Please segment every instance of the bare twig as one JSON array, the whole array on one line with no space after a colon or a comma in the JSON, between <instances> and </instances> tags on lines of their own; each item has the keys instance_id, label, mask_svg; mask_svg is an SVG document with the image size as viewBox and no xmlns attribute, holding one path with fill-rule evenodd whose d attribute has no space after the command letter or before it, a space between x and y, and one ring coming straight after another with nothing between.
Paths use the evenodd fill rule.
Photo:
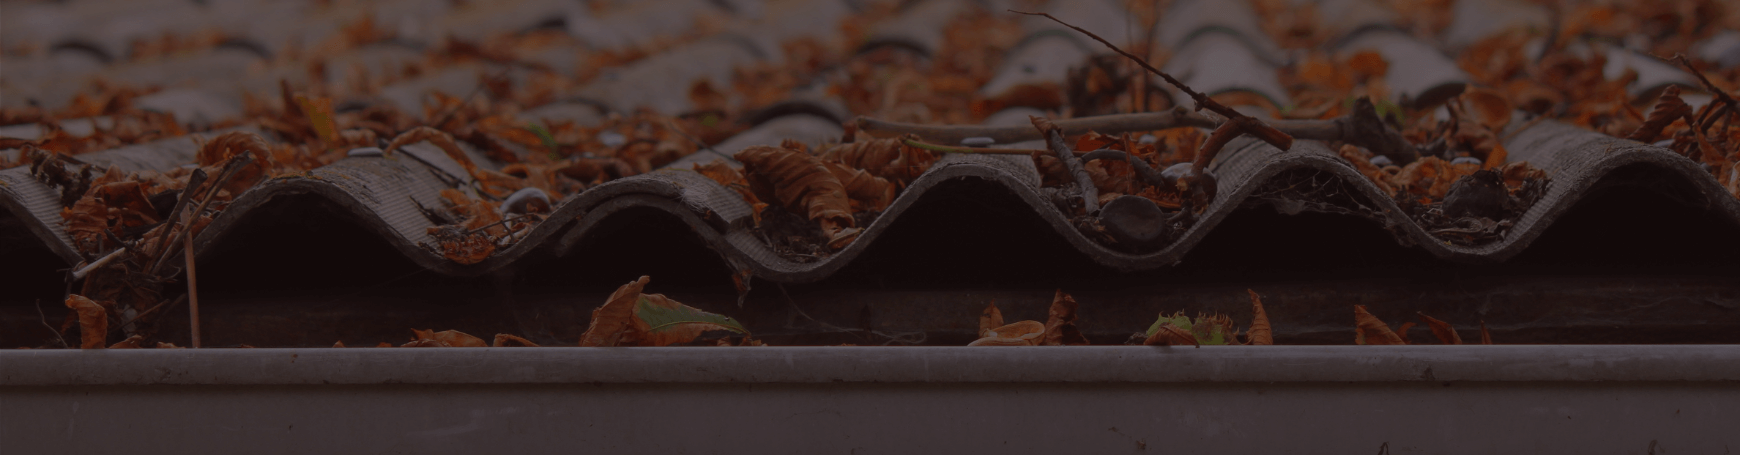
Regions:
<instances>
[{"instance_id":1,"label":"bare twig","mask_svg":"<svg viewBox=\"0 0 1740 455\"><path fill-rule=\"evenodd\" d=\"M116 249L99 259L72 272L72 279L76 281L82 279L93 271L106 265L128 250L128 248L118 247Z\"/></svg>"},{"instance_id":2,"label":"bare twig","mask_svg":"<svg viewBox=\"0 0 1740 455\"><path fill-rule=\"evenodd\" d=\"M69 347L65 341L63 335L51 325L46 322L46 317L40 306L40 299L35 300L35 307L39 315L39 320L46 329L55 334L58 345L61 348L67 348Z\"/></svg>"},{"instance_id":3,"label":"bare twig","mask_svg":"<svg viewBox=\"0 0 1740 455\"><path fill-rule=\"evenodd\" d=\"M931 151L946 153L964 153L1030 156L1034 153L1050 153L1050 150L1028 149L1010 149L952 146L934 144L911 138L901 140L904 145ZM1078 151L1074 153L1080 155L1084 153Z\"/></svg>"},{"instance_id":4,"label":"bare twig","mask_svg":"<svg viewBox=\"0 0 1740 455\"><path fill-rule=\"evenodd\" d=\"M1163 112L1123 114L1052 120L1066 135L1073 136L1093 131L1108 134L1156 130L1180 127L1214 128L1220 124L1218 120L1179 107ZM866 117L858 117L855 122L859 129L868 132L886 132L904 134L914 134L928 141L945 144L957 144L965 139L975 137L987 137L1000 144L1004 144L1043 139L1043 135L1031 128L1022 126L994 127L974 125L931 125L885 121Z\"/></svg>"},{"instance_id":5,"label":"bare twig","mask_svg":"<svg viewBox=\"0 0 1740 455\"><path fill-rule=\"evenodd\" d=\"M196 275L195 268L195 257L193 243L193 235L191 229L184 229L183 233L186 267L187 294L190 310L191 346L200 349L201 345ZM189 215L188 226L192 224L192 217L197 216L198 211Z\"/></svg>"},{"instance_id":6,"label":"bare twig","mask_svg":"<svg viewBox=\"0 0 1740 455\"><path fill-rule=\"evenodd\" d=\"M1722 104L1733 105L1737 102L1732 96L1717 87L1699 70L1693 66L1687 57L1677 52L1672 58L1687 70L1697 77L1703 87L1719 100Z\"/></svg>"},{"instance_id":7,"label":"bare twig","mask_svg":"<svg viewBox=\"0 0 1740 455\"><path fill-rule=\"evenodd\" d=\"M239 169L254 160L251 154L244 153L235 156L221 170L202 199L201 203L193 210L181 227L181 232L191 232L192 225L211 203L221 188L226 185ZM165 231L164 243L172 244L157 260L150 272L154 275L160 275L167 258L176 254L174 238L179 235L173 232ZM176 213L170 216L178 217L183 214ZM189 249L190 255L193 250ZM191 241L187 245L191 245Z\"/></svg>"},{"instance_id":8,"label":"bare twig","mask_svg":"<svg viewBox=\"0 0 1740 455\"><path fill-rule=\"evenodd\" d=\"M1381 121L1369 99L1356 100L1353 113L1331 120L1278 120L1271 123L1274 128L1294 138L1314 140L1346 142L1361 146L1402 163L1411 162L1419 157L1417 150L1396 131ZM1012 143L1043 139L1035 129L1019 127L999 127L972 125L931 125L885 121L860 116L854 123L863 131L910 134L923 138L922 145L907 143L912 146L940 152L963 153L1016 154L1015 149L993 149L939 145L933 143L956 143L970 137L987 137L998 143ZM1190 112L1181 106L1165 112L1095 116L1052 121L1068 136L1097 132L1104 134L1116 134L1182 127L1215 128L1223 124L1217 119Z\"/></svg>"},{"instance_id":9,"label":"bare twig","mask_svg":"<svg viewBox=\"0 0 1740 455\"><path fill-rule=\"evenodd\" d=\"M1051 151L1066 167L1074 178L1080 191L1086 213L1091 215L1098 212L1098 190L1091 177L1087 172L1081 160L1076 157L1071 148L1064 140L1061 129L1045 118L1036 116L1029 116L1033 125L1046 136L1047 143Z\"/></svg>"},{"instance_id":10,"label":"bare twig","mask_svg":"<svg viewBox=\"0 0 1740 455\"><path fill-rule=\"evenodd\" d=\"M1161 77L1175 87L1192 98L1197 110L1207 109L1231 120L1249 119L1246 133L1250 134L1282 150L1289 150L1293 139L1286 134L1214 100L1205 94L1195 91L1172 76L1159 70L1140 57L1123 50L1110 42L1084 29L1067 23L1047 13L1038 13L1008 10L1017 14L1042 16L1086 35L1131 60L1150 72Z\"/></svg>"}]
</instances>

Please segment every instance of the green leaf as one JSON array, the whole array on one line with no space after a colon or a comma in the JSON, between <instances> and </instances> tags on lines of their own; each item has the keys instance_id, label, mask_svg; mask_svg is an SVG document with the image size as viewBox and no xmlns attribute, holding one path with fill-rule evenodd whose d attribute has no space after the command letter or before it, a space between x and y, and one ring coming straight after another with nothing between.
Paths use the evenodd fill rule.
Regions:
<instances>
[{"instance_id":1,"label":"green leaf","mask_svg":"<svg viewBox=\"0 0 1740 455\"><path fill-rule=\"evenodd\" d=\"M553 159L560 159L556 152L559 150L559 145L551 132L541 125L534 122L528 122L525 129L537 135L548 152Z\"/></svg>"},{"instance_id":2,"label":"green leaf","mask_svg":"<svg viewBox=\"0 0 1740 455\"><path fill-rule=\"evenodd\" d=\"M635 309L635 316L650 327L646 330L651 334L672 333L683 329L696 330L695 325L703 325L702 330L727 330L748 335L748 330L732 318L700 310L668 299L660 298L660 302L655 302L643 294L637 301Z\"/></svg>"},{"instance_id":3,"label":"green leaf","mask_svg":"<svg viewBox=\"0 0 1740 455\"><path fill-rule=\"evenodd\" d=\"M1146 330L1146 336L1153 336L1159 329L1162 326L1169 323L1177 327L1186 331L1190 331L1192 327L1192 323L1190 319L1181 312L1168 317L1163 314Z\"/></svg>"}]
</instances>

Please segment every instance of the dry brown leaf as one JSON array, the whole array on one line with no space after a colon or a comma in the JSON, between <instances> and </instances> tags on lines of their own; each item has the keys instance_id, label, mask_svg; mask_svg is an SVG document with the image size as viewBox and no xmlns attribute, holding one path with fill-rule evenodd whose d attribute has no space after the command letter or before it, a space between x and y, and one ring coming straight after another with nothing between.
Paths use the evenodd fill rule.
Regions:
<instances>
[{"instance_id":1,"label":"dry brown leaf","mask_svg":"<svg viewBox=\"0 0 1740 455\"><path fill-rule=\"evenodd\" d=\"M1511 121L1512 113L1514 109L1501 93L1492 89L1468 85L1460 96L1471 107L1470 112L1473 116L1475 122L1496 133L1503 130Z\"/></svg>"},{"instance_id":2,"label":"dry brown leaf","mask_svg":"<svg viewBox=\"0 0 1740 455\"><path fill-rule=\"evenodd\" d=\"M636 280L620 287L610 295L605 304L593 311L588 328L582 335L579 346L584 347L605 347L618 346L634 327L634 306L650 277L642 276Z\"/></svg>"},{"instance_id":3,"label":"dry brown leaf","mask_svg":"<svg viewBox=\"0 0 1740 455\"><path fill-rule=\"evenodd\" d=\"M237 131L223 134L204 143L196 153L197 162L210 176L217 177L223 163L233 157L245 153L252 155L253 161L237 170L224 185L222 189L228 192L232 197L239 194L265 178L273 165L271 150L264 139L256 133Z\"/></svg>"},{"instance_id":4,"label":"dry brown leaf","mask_svg":"<svg viewBox=\"0 0 1740 455\"><path fill-rule=\"evenodd\" d=\"M753 221L759 226L761 218L761 212L768 205L759 199L751 188L748 181L741 172L727 164L723 159L716 159L712 163L704 164L697 163L694 168L695 171L736 192L751 206Z\"/></svg>"},{"instance_id":5,"label":"dry brown leaf","mask_svg":"<svg viewBox=\"0 0 1740 455\"><path fill-rule=\"evenodd\" d=\"M524 338L509 334L497 334L494 339L493 347L540 347L539 345Z\"/></svg>"},{"instance_id":6,"label":"dry brown leaf","mask_svg":"<svg viewBox=\"0 0 1740 455\"><path fill-rule=\"evenodd\" d=\"M705 332L728 331L748 336L748 331L731 318L698 310L659 294L645 294L641 292L650 278L643 276L636 281L626 284L613 293L604 305L594 311L592 320L580 343L584 347L643 346L666 346L692 343Z\"/></svg>"},{"instance_id":7,"label":"dry brown leaf","mask_svg":"<svg viewBox=\"0 0 1740 455\"><path fill-rule=\"evenodd\" d=\"M1490 333L1484 323L1484 320L1481 320L1479 324L1480 334L1481 335L1480 344L1485 345L1489 345L1493 344Z\"/></svg>"},{"instance_id":8,"label":"dry brown leaf","mask_svg":"<svg viewBox=\"0 0 1740 455\"><path fill-rule=\"evenodd\" d=\"M485 341L477 337L454 330L448 330L440 332L435 332L431 330L419 330L413 329L417 339L422 340L435 340L452 347L488 347Z\"/></svg>"},{"instance_id":9,"label":"dry brown leaf","mask_svg":"<svg viewBox=\"0 0 1740 455\"><path fill-rule=\"evenodd\" d=\"M778 147L754 146L739 152L735 158L744 163L747 177L754 192L765 200L772 200L793 211L807 214L808 218L821 224L823 232L831 238L838 236L845 229L855 227L849 198L843 185L819 158L797 151Z\"/></svg>"},{"instance_id":10,"label":"dry brown leaf","mask_svg":"<svg viewBox=\"0 0 1740 455\"><path fill-rule=\"evenodd\" d=\"M897 185L883 178L872 175L867 171L849 168L841 164L832 162L823 163L828 169L843 186L845 191L851 200L854 212L867 210L880 212L886 210L887 206L893 201L896 195Z\"/></svg>"},{"instance_id":11,"label":"dry brown leaf","mask_svg":"<svg viewBox=\"0 0 1740 455\"><path fill-rule=\"evenodd\" d=\"M453 347L439 340L429 339L417 339L399 346L402 347Z\"/></svg>"},{"instance_id":12,"label":"dry brown leaf","mask_svg":"<svg viewBox=\"0 0 1740 455\"><path fill-rule=\"evenodd\" d=\"M1271 345L1273 344L1271 327L1259 295L1253 290L1247 289L1251 297L1253 308L1253 320L1251 325L1247 332L1247 338L1250 345Z\"/></svg>"},{"instance_id":13,"label":"dry brown leaf","mask_svg":"<svg viewBox=\"0 0 1740 455\"><path fill-rule=\"evenodd\" d=\"M1144 340L1143 344L1149 346L1168 346L1190 344L1200 348L1200 343L1194 334L1175 325L1168 323L1162 325L1151 335Z\"/></svg>"},{"instance_id":14,"label":"dry brown leaf","mask_svg":"<svg viewBox=\"0 0 1740 455\"><path fill-rule=\"evenodd\" d=\"M939 159L934 152L907 146L903 143L901 138L866 139L838 145L821 153L824 160L838 162L851 168L864 170L875 176L899 182L903 184L909 183L930 168Z\"/></svg>"},{"instance_id":15,"label":"dry brown leaf","mask_svg":"<svg viewBox=\"0 0 1740 455\"><path fill-rule=\"evenodd\" d=\"M182 349L182 347L177 346L172 343L161 342L156 343L155 348L160 349Z\"/></svg>"},{"instance_id":16,"label":"dry brown leaf","mask_svg":"<svg viewBox=\"0 0 1740 455\"><path fill-rule=\"evenodd\" d=\"M1389 64L1382 54L1369 50L1364 50L1355 53L1347 59L1347 65L1359 76L1369 78L1381 78L1387 75Z\"/></svg>"},{"instance_id":17,"label":"dry brown leaf","mask_svg":"<svg viewBox=\"0 0 1740 455\"><path fill-rule=\"evenodd\" d=\"M987 336L993 329L1005 325L1002 314L993 301L991 301L980 316L978 336L982 338Z\"/></svg>"},{"instance_id":18,"label":"dry brown leaf","mask_svg":"<svg viewBox=\"0 0 1740 455\"><path fill-rule=\"evenodd\" d=\"M344 348L346 347L342 341L341 340L336 342L335 343L332 347L333 348Z\"/></svg>"},{"instance_id":19,"label":"dry brown leaf","mask_svg":"<svg viewBox=\"0 0 1740 455\"><path fill-rule=\"evenodd\" d=\"M1651 144L1661 138L1663 130L1676 121L1682 119L1691 119L1694 113L1693 108L1686 104L1680 96L1680 90L1677 86L1669 85L1660 95L1658 101L1643 124L1627 136L1627 139Z\"/></svg>"},{"instance_id":20,"label":"dry brown leaf","mask_svg":"<svg viewBox=\"0 0 1740 455\"><path fill-rule=\"evenodd\" d=\"M1413 344L1409 337L1409 330L1415 326L1416 324L1412 322L1405 322L1396 329L1394 331L1401 340L1403 344Z\"/></svg>"},{"instance_id":21,"label":"dry brown leaf","mask_svg":"<svg viewBox=\"0 0 1740 455\"><path fill-rule=\"evenodd\" d=\"M1363 345L1401 345L1406 343L1385 324L1368 312L1363 305L1355 305L1354 310L1356 321L1356 344Z\"/></svg>"},{"instance_id":22,"label":"dry brown leaf","mask_svg":"<svg viewBox=\"0 0 1740 455\"><path fill-rule=\"evenodd\" d=\"M498 172L479 169L449 133L426 126L422 126L410 130L396 137L382 152L390 156L394 151L407 145L426 141L443 151L448 157L462 166L470 177L479 183L485 192L497 197L505 197L526 186L523 182L514 177Z\"/></svg>"},{"instance_id":23,"label":"dry brown leaf","mask_svg":"<svg viewBox=\"0 0 1740 455\"><path fill-rule=\"evenodd\" d=\"M1428 326L1434 335L1442 344L1451 345L1459 345L1463 343L1456 331L1449 323L1433 318L1422 313L1416 313Z\"/></svg>"},{"instance_id":24,"label":"dry brown leaf","mask_svg":"<svg viewBox=\"0 0 1740 455\"><path fill-rule=\"evenodd\" d=\"M89 193L77 200L72 207L64 208L61 213L64 229L80 252L90 255L102 253L101 248L106 239L103 233L107 226L107 208L94 192Z\"/></svg>"},{"instance_id":25,"label":"dry brown leaf","mask_svg":"<svg viewBox=\"0 0 1740 455\"><path fill-rule=\"evenodd\" d=\"M64 304L77 314L80 328L82 349L101 349L106 347L106 338L108 326L107 311L103 306L92 300L81 295L70 294Z\"/></svg>"},{"instance_id":26,"label":"dry brown leaf","mask_svg":"<svg viewBox=\"0 0 1740 455\"><path fill-rule=\"evenodd\" d=\"M1069 295L1058 289L1054 295L1054 299L1048 311L1048 320L1045 326L1044 335L1040 344L1049 346L1068 345L1089 345L1088 341L1075 324L1077 316L1078 303Z\"/></svg>"},{"instance_id":27,"label":"dry brown leaf","mask_svg":"<svg viewBox=\"0 0 1740 455\"><path fill-rule=\"evenodd\" d=\"M985 336L967 346L1030 346L1037 345L1041 342L1046 330L1045 325L1036 321L1025 320L993 328L985 331Z\"/></svg>"},{"instance_id":28,"label":"dry brown leaf","mask_svg":"<svg viewBox=\"0 0 1740 455\"><path fill-rule=\"evenodd\" d=\"M135 334L126 339L109 346L108 349L138 349L142 347L138 345L143 341L143 336Z\"/></svg>"}]
</instances>

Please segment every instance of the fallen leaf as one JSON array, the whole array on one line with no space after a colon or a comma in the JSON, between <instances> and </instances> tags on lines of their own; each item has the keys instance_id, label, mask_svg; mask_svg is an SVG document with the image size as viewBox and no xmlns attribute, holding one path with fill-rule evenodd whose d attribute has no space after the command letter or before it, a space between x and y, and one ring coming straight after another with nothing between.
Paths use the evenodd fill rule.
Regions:
<instances>
[{"instance_id":1,"label":"fallen leaf","mask_svg":"<svg viewBox=\"0 0 1740 455\"><path fill-rule=\"evenodd\" d=\"M496 334L492 347L540 347L539 345L524 338L509 334Z\"/></svg>"},{"instance_id":2,"label":"fallen leaf","mask_svg":"<svg viewBox=\"0 0 1740 455\"><path fill-rule=\"evenodd\" d=\"M746 335L750 332L739 323L728 317L703 311L683 304L659 294L642 294L636 303L634 315L637 322L636 329L640 333L639 342L646 346L666 346L690 343L704 333L714 331L728 331Z\"/></svg>"},{"instance_id":3,"label":"fallen leaf","mask_svg":"<svg viewBox=\"0 0 1740 455\"><path fill-rule=\"evenodd\" d=\"M331 98L321 97L311 99L305 96L297 95L296 100L307 120L314 130L318 138L325 143L332 144L338 142L338 129L334 120L334 111Z\"/></svg>"},{"instance_id":4,"label":"fallen leaf","mask_svg":"<svg viewBox=\"0 0 1740 455\"><path fill-rule=\"evenodd\" d=\"M1495 133L1503 130L1511 121L1513 108L1503 95L1496 90L1469 85L1464 90L1461 96L1471 107L1470 112L1474 117L1474 121Z\"/></svg>"},{"instance_id":5,"label":"fallen leaf","mask_svg":"<svg viewBox=\"0 0 1740 455\"><path fill-rule=\"evenodd\" d=\"M995 306L995 302L991 301L987 306L980 316L978 336L982 338L987 336L994 329L1004 325L1003 317L999 309Z\"/></svg>"},{"instance_id":6,"label":"fallen leaf","mask_svg":"<svg viewBox=\"0 0 1740 455\"><path fill-rule=\"evenodd\" d=\"M617 346L630 332L635 326L634 313L634 303L639 299L640 293L651 277L643 276L637 280L621 286L608 297L605 304L593 311L588 328L582 335L579 346L584 347L606 347Z\"/></svg>"},{"instance_id":7,"label":"fallen leaf","mask_svg":"<svg viewBox=\"0 0 1740 455\"><path fill-rule=\"evenodd\" d=\"M982 338L971 343L967 346L1032 346L1037 345L1041 342L1046 330L1045 325L1036 321L1024 320L1013 323L989 329Z\"/></svg>"},{"instance_id":8,"label":"fallen leaf","mask_svg":"<svg viewBox=\"0 0 1740 455\"><path fill-rule=\"evenodd\" d=\"M1452 326L1448 323L1417 312L1416 314L1426 323L1434 335L1439 340L1441 344L1452 345L1459 345L1463 343L1459 336Z\"/></svg>"},{"instance_id":9,"label":"fallen leaf","mask_svg":"<svg viewBox=\"0 0 1740 455\"><path fill-rule=\"evenodd\" d=\"M1247 332L1247 338L1251 345L1273 345L1271 327L1259 295L1253 290L1248 290L1252 301L1253 309L1253 319L1252 324Z\"/></svg>"},{"instance_id":10,"label":"fallen leaf","mask_svg":"<svg viewBox=\"0 0 1740 455\"><path fill-rule=\"evenodd\" d=\"M1169 323L1159 325L1144 341L1143 344L1149 346L1168 346L1190 344L1200 348L1201 344L1193 334L1188 330L1183 329Z\"/></svg>"},{"instance_id":11,"label":"fallen leaf","mask_svg":"<svg viewBox=\"0 0 1740 455\"><path fill-rule=\"evenodd\" d=\"M896 196L897 185L885 179L872 175L867 171L849 168L841 164L832 162L826 162L825 166L841 183L846 193L851 199L853 211L884 211Z\"/></svg>"},{"instance_id":12,"label":"fallen leaf","mask_svg":"<svg viewBox=\"0 0 1740 455\"><path fill-rule=\"evenodd\" d=\"M807 214L808 218L821 224L824 234L832 238L841 234L844 229L855 227L849 199L842 183L828 168L821 159L795 150L768 146L753 146L739 152L735 157L744 164L747 178L753 191L765 200L772 200L795 212Z\"/></svg>"},{"instance_id":13,"label":"fallen leaf","mask_svg":"<svg viewBox=\"0 0 1740 455\"><path fill-rule=\"evenodd\" d=\"M1413 344L1409 338L1408 331L1416 325L1414 322L1405 322L1396 329L1394 331L1401 340L1403 344Z\"/></svg>"},{"instance_id":14,"label":"fallen leaf","mask_svg":"<svg viewBox=\"0 0 1740 455\"><path fill-rule=\"evenodd\" d=\"M740 323L728 317L703 311L680 303L659 294L641 294L650 277L642 277L621 287L613 293L604 305L594 311L588 330L582 336L580 347L638 346L665 346L690 343L704 333L715 331L728 331L746 335L750 334Z\"/></svg>"},{"instance_id":15,"label":"fallen leaf","mask_svg":"<svg viewBox=\"0 0 1740 455\"><path fill-rule=\"evenodd\" d=\"M344 348L346 347L342 341L341 340L336 342L335 343L332 347L335 348Z\"/></svg>"},{"instance_id":16,"label":"fallen leaf","mask_svg":"<svg viewBox=\"0 0 1740 455\"><path fill-rule=\"evenodd\" d=\"M413 329L417 339L422 340L435 340L452 347L487 347L488 345L480 338L454 330L448 330L440 332L435 332L431 330L419 330Z\"/></svg>"},{"instance_id":17,"label":"fallen leaf","mask_svg":"<svg viewBox=\"0 0 1740 455\"><path fill-rule=\"evenodd\" d=\"M1075 325L1078 303L1068 294L1059 289L1055 293L1053 301L1048 311L1048 320L1045 325L1044 335L1040 344L1049 346L1068 345L1086 345L1090 344Z\"/></svg>"},{"instance_id":18,"label":"fallen leaf","mask_svg":"<svg viewBox=\"0 0 1740 455\"><path fill-rule=\"evenodd\" d=\"M143 341L143 336L135 334L122 341L121 341L109 346L108 349L140 349L139 343Z\"/></svg>"},{"instance_id":19,"label":"fallen leaf","mask_svg":"<svg viewBox=\"0 0 1740 455\"><path fill-rule=\"evenodd\" d=\"M441 341L432 339L417 339L399 346L402 347L452 347L449 345Z\"/></svg>"},{"instance_id":20,"label":"fallen leaf","mask_svg":"<svg viewBox=\"0 0 1740 455\"><path fill-rule=\"evenodd\" d=\"M1490 333L1484 323L1484 320L1481 319L1479 327L1481 336L1480 344L1485 345L1489 345L1493 344Z\"/></svg>"},{"instance_id":21,"label":"fallen leaf","mask_svg":"<svg viewBox=\"0 0 1740 455\"><path fill-rule=\"evenodd\" d=\"M265 178L273 165L271 150L264 139L253 132L236 131L220 135L202 144L196 155L197 163L207 171L214 179L209 181L215 184L222 164L233 157L246 153L252 155L253 160L236 171L221 188L233 197L239 194Z\"/></svg>"},{"instance_id":22,"label":"fallen leaf","mask_svg":"<svg viewBox=\"0 0 1740 455\"><path fill-rule=\"evenodd\" d=\"M177 346L172 343L162 342L158 342L155 347L158 349L182 349L182 347Z\"/></svg>"},{"instance_id":23,"label":"fallen leaf","mask_svg":"<svg viewBox=\"0 0 1740 455\"><path fill-rule=\"evenodd\" d=\"M838 145L824 151L821 155L822 159L840 163L851 168L864 170L875 176L903 183L909 183L930 168L938 159L937 155L930 151L907 146L902 142L902 138L865 139Z\"/></svg>"},{"instance_id":24,"label":"fallen leaf","mask_svg":"<svg viewBox=\"0 0 1740 455\"><path fill-rule=\"evenodd\" d=\"M1363 305L1354 305L1354 310L1356 321L1356 344L1363 345L1401 345L1406 343L1385 324L1368 312Z\"/></svg>"},{"instance_id":25,"label":"fallen leaf","mask_svg":"<svg viewBox=\"0 0 1740 455\"><path fill-rule=\"evenodd\" d=\"M106 338L108 326L107 311L103 306L88 298L75 294L70 294L64 304L77 313L81 335L81 349L102 349L106 347Z\"/></svg>"},{"instance_id":26,"label":"fallen leaf","mask_svg":"<svg viewBox=\"0 0 1740 455\"><path fill-rule=\"evenodd\" d=\"M1676 86L1671 85L1662 91L1656 104L1643 124L1628 135L1626 139L1647 143L1652 143L1661 138L1663 130L1678 120L1690 118L1694 115L1693 108L1686 104L1680 96L1680 89Z\"/></svg>"}]
</instances>

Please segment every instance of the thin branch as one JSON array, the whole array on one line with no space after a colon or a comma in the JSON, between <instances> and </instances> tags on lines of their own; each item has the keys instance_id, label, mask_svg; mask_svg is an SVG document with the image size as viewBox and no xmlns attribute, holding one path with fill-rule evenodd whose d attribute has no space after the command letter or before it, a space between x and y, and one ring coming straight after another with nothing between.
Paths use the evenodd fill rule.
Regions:
<instances>
[{"instance_id":1,"label":"thin branch","mask_svg":"<svg viewBox=\"0 0 1740 455\"><path fill-rule=\"evenodd\" d=\"M1094 131L1106 134L1157 130L1180 127L1214 128L1221 123L1217 120L1180 107L1168 111L1148 113L1122 114L1053 120L1066 136L1072 136ZM973 125L931 125L885 121L866 117L859 117L854 121L860 130L868 132L886 132L904 134L914 134L928 141L946 144L957 144L965 139L975 137L987 137L1000 144L1006 144L1043 139L1043 135L1030 127L1020 126L997 127Z\"/></svg>"},{"instance_id":2,"label":"thin branch","mask_svg":"<svg viewBox=\"0 0 1740 455\"><path fill-rule=\"evenodd\" d=\"M1071 147L1065 142L1061 129L1045 118L1036 116L1029 116L1034 127L1045 134L1049 148L1066 167L1076 182L1087 214L1094 214L1099 211L1098 200L1098 190L1082 161L1075 156Z\"/></svg>"},{"instance_id":3,"label":"thin branch","mask_svg":"<svg viewBox=\"0 0 1740 455\"><path fill-rule=\"evenodd\" d=\"M63 335L51 325L46 322L46 317L40 306L40 299L35 300L35 307L39 315L39 320L46 329L55 334L58 345L61 348L67 348L69 347L65 341Z\"/></svg>"},{"instance_id":4,"label":"thin branch","mask_svg":"<svg viewBox=\"0 0 1740 455\"><path fill-rule=\"evenodd\" d=\"M1286 134L1214 100L1208 96L1192 89L1174 77L1155 68L1144 59L1121 49L1108 41L1084 29L1067 23L1047 13L1038 13L1008 10L1017 14L1042 16L1086 35L1118 53L1135 62L1148 71L1159 76L1178 89L1192 98L1198 110L1206 109L1226 117L1230 120L1249 119L1246 133L1254 136L1282 150L1290 150L1292 138Z\"/></svg>"},{"instance_id":5,"label":"thin branch","mask_svg":"<svg viewBox=\"0 0 1740 455\"><path fill-rule=\"evenodd\" d=\"M1007 149L941 145L934 144L911 138L901 140L904 145L926 150L945 153L963 153L1030 156L1034 153L1050 153L1050 150L1028 149ZM1085 153L1077 151L1077 155Z\"/></svg>"},{"instance_id":6,"label":"thin branch","mask_svg":"<svg viewBox=\"0 0 1740 455\"><path fill-rule=\"evenodd\" d=\"M72 272L72 279L76 281L82 279L93 271L106 265L128 250L128 248L118 247L111 252L99 259L91 263Z\"/></svg>"},{"instance_id":7,"label":"thin branch","mask_svg":"<svg viewBox=\"0 0 1740 455\"><path fill-rule=\"evenodd\" d=\"M196 348L201 347L199 310L197 292L197 283L195 267L195 258L193 242L193 235L190 229L184 229L183 233L186 268L187 294L190 310L191 347ZM186 222L190 227L193 222L193 218L197 216L197 212L187 215L190 219Z\"/></svg>"}]
</instances>

